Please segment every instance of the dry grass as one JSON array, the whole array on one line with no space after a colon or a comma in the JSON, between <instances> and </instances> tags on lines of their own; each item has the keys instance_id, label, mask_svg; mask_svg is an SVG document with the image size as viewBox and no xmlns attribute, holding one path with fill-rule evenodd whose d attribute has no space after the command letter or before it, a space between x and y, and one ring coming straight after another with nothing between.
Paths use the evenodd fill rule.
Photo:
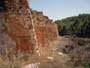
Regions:
<instances>
[{"instance_id":1,"label":"dry grass","mask_svg":"<svg viewBox=\"0 0 90 68\"><path fill-rule=\"evenodd\" d=\"M25 65L27 65L31 63L41 62L40 63L39 68L61 68L59 67L63 68L67 68L67 64L66 66L65 64L67 57L62 56L58 55L58 51L57 53L56 50L57 46L53 46L52 48L50 45L50 49L48 48L43 49L42 47L41 51L41 55L39 57L39 55L35 53L36 54L26 54L28 55L24 54L24 55L22 58L20 54L19 53L19 57L14 57L11 53L12 57L13 58L8 57L8 54L10 55L10 53L6 52L8 53L7 56L7 58L5 59L0 58L0 68L20 68ZM60 43L58 41L54 41L51 45L57 45ZM51 60L46 57L50 57L48 56L55 58L52 60Z\"/></svg>"},{"instance_id":2,"label":"dry grass","mask_svg":"<svg viewBox=\"0 0 90 68\"><path fill-rule=\"evenodd\" d=\"M70 60L70 56L67 54L61 52L63 52L62 49L66 46L73 46L73 44L77 46L77 44L82 45L84 48L84 45L82 44L87 43L89 44L90 40L89 42L89 39L73 38L75 39L71 38L60 37L59 40L60 41L55 41L51 43L50 44L49 48L44 48L46 49L41 48L41 52L39 53L41 53L40 57L37 53L31 54L24 54L22 57L19 53L19 57L14 58L14 56L12 56L12 60L10 60L10 57L8 60L8 56L7 54L7 58L2 59L2 57L1 55L0 62L0 68L21 68L21 67L29 64L34 63L40 62L39 68L74 68L70 62L70 64L66 63ZM51 58L53 57L53 59L48 59L48 57L52 57ZM9 54L11 53L6 52ZM71 53L73 53L72 51Z\"/></svg>"}]
</instances>

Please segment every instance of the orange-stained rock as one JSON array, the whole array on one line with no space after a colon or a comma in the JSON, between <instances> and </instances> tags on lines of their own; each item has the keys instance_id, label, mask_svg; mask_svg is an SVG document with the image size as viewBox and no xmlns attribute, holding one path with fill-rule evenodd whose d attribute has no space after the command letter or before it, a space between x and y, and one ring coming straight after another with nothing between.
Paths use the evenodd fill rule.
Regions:
<instances>
[{"instance_id":1,"label":"orange-stained rock","mask_svg":"<svg viewBox=\"0 0 90 68\"><path fill-rule=\"evenodd\" d=\"M4 0L4 4L6 8L6 10L3 10L4 14L4 17L2 13L3 12L1 12L2 16L0 14L1 17L3 16L4 21L5 20L4 24L5 22L6 31L7 33L12 39L16 44L16 48L15 49L18 53L18 51L23 52L31 52L33 49L35 44L34 37L32 37L33 35L33 29L31 21L30 13L29 4L28 6L28 1L26 0Z\"/></svg>"},{"instance_id":2,"label":"orange-stained rock","mask_svg":"<svg viewBox=\"0 0 90 68\"><path fill-rule=\"evenodd\" d=\"M49 46L49 43L54 41L58 39L58 36L57 25L51 20L46 16L44 16L42 12L37 12L39 11L32 10L32 17L35 27L36 34L39 45L44 46Z\"/></svg>"},{"instance_id":3,"label":"orange-stained rock","mask_svg":"<svg viewBox=\"0 0 90 68\"><path fill-rule=\"evenodd\" d=\"M1 17L0 21L0 24L4 24L5 29L3 31L3 27L0 27L0 31L2 31L6 33L9 37L15 44L13 44L15 47L16 52L18 53L18 51L21 52L31 52L29 53L33 52L33 51L37 45L36 44L37 41L38 45L39 46L45 48L49 46L49 43L58 39L58 35L57 28L56 24L46 16L44 16L42 12L38 12L30 9L28 4L28 0L1 0L1 1L0 5L3 7L0 7L0 19ZM2 20L4 20L4 22L1 21ZM3 4L3 5L1 4L2 2ZM35 37L36 35L36 39ZM0 42L1 44L1 40Z\"/></svg>"}]
</instances>

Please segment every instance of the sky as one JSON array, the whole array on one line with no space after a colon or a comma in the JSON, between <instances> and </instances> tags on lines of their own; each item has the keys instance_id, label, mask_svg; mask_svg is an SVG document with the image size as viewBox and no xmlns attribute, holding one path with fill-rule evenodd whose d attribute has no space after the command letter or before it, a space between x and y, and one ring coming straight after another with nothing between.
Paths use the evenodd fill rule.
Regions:
<instances>
[{"instance_id":1,"label":"sky","mask_svg":"<svg viewBox=\"0 0 90 68\"><path fill-rule=\"evenodd\" d=\"M30 7L34 10L43 11L43 14L47 16L51 19L56 20L61 19L72 16L76 16L80 14L87 13L89 13L90 15L90 0L30 0L29 5L30 3Z\"/></svg>"}]
</instances>

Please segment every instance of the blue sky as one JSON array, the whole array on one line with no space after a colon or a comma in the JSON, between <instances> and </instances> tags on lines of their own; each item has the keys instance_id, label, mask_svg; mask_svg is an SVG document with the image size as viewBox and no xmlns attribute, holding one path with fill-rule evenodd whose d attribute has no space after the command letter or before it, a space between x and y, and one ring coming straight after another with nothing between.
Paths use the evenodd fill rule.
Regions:
<instances>
[{"instance_id":1,"label":"blue sky","mask_svg":"<svg viewBox=\"0 0 90 68\"><path fill-rule=\"evenodd\" d=\"M79 14L86 13L90 13L90 0L30 0L30 7L35 10L42 11L43 11L44 15L49 16L49 18L55 20L64 18L72 16L75 16Z\"/></svg>"}]
</instances>

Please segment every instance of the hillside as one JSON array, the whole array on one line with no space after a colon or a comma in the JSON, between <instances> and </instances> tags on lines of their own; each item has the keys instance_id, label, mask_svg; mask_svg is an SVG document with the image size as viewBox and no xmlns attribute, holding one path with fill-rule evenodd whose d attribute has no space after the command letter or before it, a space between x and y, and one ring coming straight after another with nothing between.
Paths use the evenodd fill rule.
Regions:
<instances>
[{"instance_id":1,"label":"hillside","mask_svg":"<svg viewBox=\"0 0 90 68\"><path fill-rule=\"evenodd\" d=\"M80 14L79 16L75 16L66 18L61 20L57 20L56 22L58 26L58 28L59 34L63 36L64 35L76 36L81 37L90 38L90 14Z\"/></svg>"}]
</instances>

